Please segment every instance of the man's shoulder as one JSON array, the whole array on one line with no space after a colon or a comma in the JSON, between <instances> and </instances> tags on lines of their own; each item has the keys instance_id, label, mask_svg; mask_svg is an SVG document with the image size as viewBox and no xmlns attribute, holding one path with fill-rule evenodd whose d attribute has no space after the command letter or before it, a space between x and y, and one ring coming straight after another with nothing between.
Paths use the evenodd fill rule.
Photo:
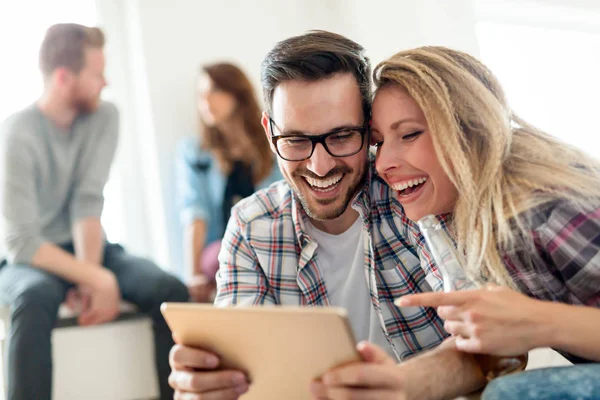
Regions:
<instances>
[{"instance_id":1,"label":"man's shoulder","mask_svg":"<svg viewBox=\"0 0 600 400\"><path fill-rule=\"evenodd\" d=\"M5 145L9 145L15 142L22 144L34 140L40 125L40 116L39 112L33 104L8 116L5 120L0 123L0 138Z\"/></svg>"},{"instance_id":2,"label":"man's shoulder","mask_svg":"<svg viewBox=\"0 0 600 400\"><path fill-rule=\"evenodd\" d=\"M232 210L232 217L235 217L240 225L248 225L260 221L267 221L274 222L281 221L292 218L292 206L293 192L288 183L284 180L280 180L244 199L237 203Z\"/></svg>"}]
</instances>

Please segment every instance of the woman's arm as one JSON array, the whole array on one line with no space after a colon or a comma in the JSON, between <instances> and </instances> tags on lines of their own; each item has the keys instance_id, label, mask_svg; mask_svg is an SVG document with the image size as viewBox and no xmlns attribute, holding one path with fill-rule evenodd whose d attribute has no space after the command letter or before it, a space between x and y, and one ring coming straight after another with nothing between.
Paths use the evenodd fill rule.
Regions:
<instances>
[{"instance_id":1,"label":"woman's arm","mask_svg":"<svg viewBox=\"0 0 600 400\"><path fill-rule=\"evenodd\" d=\"M540 331L538 337L539 343L539 347L550 347L567 352L580 357L597 361L600 361L600 341L599 337L600 327L600 310L594 307L576 306L558 303L541 302L540 311L541 318Z\"/></svg>"},{"instance_id":2,"label":"woman's arm","mask_svg":"<svg viewBox=\"0 0 600 400\"><path fill-rule=\"evenodd\" d=\"M460 350L472 353L488 354L502 356L517 356L537 347L551 347L588 359L600 360L600 341L597 336L600 331L600 310L592 307L576 306L533 299L505 287L496 287L488 289L459 291L447 293L437 292L405 296L397 300L398 307L415 306L437 307L438 315L446 321L444 326L448 333L456 336L456 347Z\"/></svg>"},{"instance_id":3,"label":"woman's arm","mask_svg":"<svg viewBox=\"0 0 600 400\"><path fill-rule=\"evenodd\" d=\"M202 274L201 262L200 262L206 239L206 231L207 229L205 221L197 219L185 227L184 238L184 249L186 269L186 276L189 278Z\"/></svg>"}]
</instances>

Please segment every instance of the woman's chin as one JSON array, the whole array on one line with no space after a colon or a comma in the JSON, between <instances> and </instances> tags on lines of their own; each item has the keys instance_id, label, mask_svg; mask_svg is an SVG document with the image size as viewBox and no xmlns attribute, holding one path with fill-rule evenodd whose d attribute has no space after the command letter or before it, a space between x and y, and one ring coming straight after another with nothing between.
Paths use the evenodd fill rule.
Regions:
<instances>
[{"instance_id":1,"label":"woman's chin","mask_svg":"<svg viewBox=\"0 0 600 400\"><path fill-rule=\"evenodd\" d=\"M425 216L432 213L428 212L426 212L421 207L410 205L404 207L404 211L406 216L412 221L416 223L419 220Z\"/></svg>"}]
</instances>

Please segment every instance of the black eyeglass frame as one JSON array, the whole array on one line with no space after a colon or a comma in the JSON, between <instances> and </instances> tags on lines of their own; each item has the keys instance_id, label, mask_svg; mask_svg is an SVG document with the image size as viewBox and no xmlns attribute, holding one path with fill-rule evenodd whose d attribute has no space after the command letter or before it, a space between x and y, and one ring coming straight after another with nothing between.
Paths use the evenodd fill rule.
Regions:
<instances>
[{"instance_id":1,"label":"black eyeglass frame","mask_svg":"<svg viewBox=\"0 0 600 400\"><path fill-rule=\"evenodd\" d=\"M365 144L365 135L370 135L370 118L366 118L362 126L350 127L342 127L320 135L299 135L291 134L273 135L273 125L279 130L276 124L269 115L269 129L270 127L271 140L276 150L279 157L287 161L297 162L306 160L312 157L317 144L321 143L329 155L340 158L343 157L348 157L359 153L363 148ZM327 137L346 131L358 131L361 135L361 145L359 149L351 153L343 155L334 155L329 149L325 141ZM298 160L294 159L289 159L282 156L277 145L278 140L286 138L306 138L310 140L312 145L310 153L307 157ZM367 136L367 140L369 140L369 136Z\"/></svg>"}]
</instances>

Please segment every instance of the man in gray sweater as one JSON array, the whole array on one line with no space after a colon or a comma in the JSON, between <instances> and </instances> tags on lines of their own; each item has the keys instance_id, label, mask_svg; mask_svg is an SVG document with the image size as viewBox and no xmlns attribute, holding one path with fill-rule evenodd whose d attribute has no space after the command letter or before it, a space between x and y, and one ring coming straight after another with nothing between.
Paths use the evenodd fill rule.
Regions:
<instances>
[{"instance_id":1,"label":"man in gray sweater","mask_svg":"<svg viewBox=\"0 0 600 400\"><path fill-rule=\"evenodd\" d=\"M103 191L116 150L118 135L118 111L112 104L100 101L100 94L106 83L104 76L104 35L99 29L73 24L58 24L48 29L40 50L40 66L44 80L43 96L34 104L8 118L0 127L2 161L0 165L2 200L3 240L8 253L0 272L0 301L10 306L11 319L8 354L8 400L50 399L52 371L51 348L51 332L57 317L57 311L67 294L78 293L83 300L83 308L78 321L82 326L109 322L118 316L120 299L124 299L133 303L153 318L157 369L162 399L173 398L173 392L168 386L168 353L173 344L170 332L158 309L163 301L188 301L188 290L177 278L163 271L150 261L127 254L122 247L107 242L100 221L103 205Z\"/></svg>"}]
</instances>

